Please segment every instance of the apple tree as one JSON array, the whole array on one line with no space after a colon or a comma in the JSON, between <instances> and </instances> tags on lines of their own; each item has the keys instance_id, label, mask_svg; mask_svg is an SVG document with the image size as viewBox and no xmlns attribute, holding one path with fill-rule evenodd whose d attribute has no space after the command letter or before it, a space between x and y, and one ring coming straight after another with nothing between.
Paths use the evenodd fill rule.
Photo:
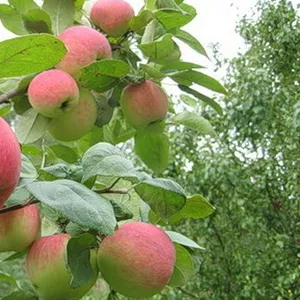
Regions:
<instances>
[{"instance_id":1,"label":"apple tree","mask_svg":"<svg viewBox=\"0 0 300 300\"><path fill-rule=\"evenodd\" d=\"M116 299L121 295L133 298L144 298L162 293L166 290L184 286L197 270L201 246L179 232L170 231L168 227L184 219L201 219L213 213L214 208L201 194L187 195L183 186L173 180L161 177L169 162L169 127L176 131L176 126L187 126L197 134L217 136L211 125L202 115L186 111L174 112L175 102L164 89L165 80L171 80L183 93L181 99L188 102L190 94L222 114L222 106L197 90L197 85L224 95L226 91L218 81L199 71L203 67L197 63L182 60L179 41L186 44L201 55L208 56L198 40L182 28L196 17L196 9L180 0L145 0L140 12L124 0L98 0L88 11L84 0L44 0L39 7L33 0L19 1L8 0L8 4L0 4L0 18L4 27L19 37L0 42L0 249L2 261L0 268L0 295L5 299L80 299L92 290L97 299ZM22 280L16 272L11 272L1 266L13 265L21 261ZM131 159L130 146L139 159Z\"/></svg>"}]
</instances>

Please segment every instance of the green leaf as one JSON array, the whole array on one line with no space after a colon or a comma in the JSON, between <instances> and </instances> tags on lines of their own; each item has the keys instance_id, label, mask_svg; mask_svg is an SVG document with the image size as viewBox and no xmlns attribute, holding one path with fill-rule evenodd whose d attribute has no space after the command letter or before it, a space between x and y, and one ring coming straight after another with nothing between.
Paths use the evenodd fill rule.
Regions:
<instances>
[{"instance_id":1,"label":"green leaf","mask_svg":"<svg viewBox=\"0 0 300 300\"><path fill-rule=\"evenodd\" d=\"M90 247L97 242L94 236L88 233L85 233L79 236L71 238L68 242L67 247L67 262L69 270L71 271L72 277L70 285L73 288L78 288L90 282L95 278L95 274L96 270L93 270L90 262L91 258L91 252Z\"/></svg>"},{"instance_id":2,"label":"green leaf","mask_svg":"<svg viewBox=\"0 0 300 300\"><path fill-rule=\"evenodd\" d=\"M22 16L23 22L24 20L24 25L28 32L33 33L52 33L51 26L51 21L50 17L47 12L39 8L31 10L30 10L25 14Z\"/></svg>"},{"instance_id":3,"label":"green leaf","mask_svg":"<svg viewBox=\"0 0 300 300\"><path fill-rule=\"evenodd\" d=\"M15 34L19 35L23 35L28 34L28 33L25 28L23 23L22 16L12 7L8 5L4 4L0 4L0 18L2 23L4 27Z\"/></svg>"},{"instance_id":4,"label":"green leaf","mask_svg":"<svg viewBox=\"0 0 300 300\"><path fill-rule=\"evenodd\" d=\"M8 2L10 3L19 14L25 14L30 10L34 9L38 9L40 7L32 0L9 0Z\"/></svg>"},{"instance_id":5,"label":"green leaf","mask_svg":"<svg viewBox=\"0 0 300 300\"><path fill-rule=\"evenodd\" d=\"M188 62L178 61L174 61L176 62L170 62L166 65L163 66L160 70L161 72L166 73L172 73L184 70L186 70L198 68L203 68L203 66L196 64Z\"/></svg>"},{"instance_id":6,"label":"green leaf","mask_svg":"<svg viewBox=\"0 0 300 300\"><path fill-rule=\"evenodd\" d=\"M103 127L103 140L110 143L115 145L124 142L133 137L135 133L135 129L128 123L124 117L122 110L118 108L114 109L114 110L112 118L109 123L104 126Z\"/></svg>"},{"instance_id":7,"label":"green leaf","mask_svg":"<svg viewBox=\"0 0 300 300\"><path fill-rule=\"evenodd\" d=\"M92 70L87 68L83 68L81 74L79 81L80 85L85 88L91 89L99 93L107 91L111 89L119 83L119 79L118 78L104 75L95 75Z\"/></svg>"},{"instance_id":8,"label":"green leaf","mask_svg":"<svg viewBox=\"0 0 300 300\"><path fill-rule=\"evenodd\" d=\"M166 8L174 10L179 11L179 12L182 11L180 7L172 0L157 0L156 5L157 8L160 9Z\"/></svg>"},{"instance_id":9,"label":"green leaf","mask_svg":"<svg viewBox=\"0 0 300 300\"><path fill-rule=\"evenodd\" d=\"M34 166L28 158L23 154L22 155L22 162L21 167L22 165L20 177L23 178L33 179L37 178L38 174L35 167Z\"/></svg>"},{"instance_id":10,"label":"green leaf","mask_svg":"<svg viewBox=\"0 0 300 300\"><path fill-rule=\"evenodd\" d=\"M4 116L8 114L10 111L12 107L13 106L9 103L3 103L1 104L0 105L0 116Z\"/></svg>"},{"instance_id":11,"label":"green leaf","mask_svg":"<svg viewBox=\"0 0 300 300\"><path fill-rule=\"evenodd\" d=\"M19 287L19 285L15 278L12 276L8 274L1 272L0 273L0 282L4 282L10 285L17 287Z\"/></svg>"},{"instance_id":12,"label":"green leaf","mask_svg":"<svg viewBox=\"0 0 300 300\"><path fill-rule=\"evenodd\" d=\"M164 171L168 167L169 157L169 140L168 136L162 133L148 132L137 132L135 136L135 150L136 154L140 157L145 164L156 173L160 173Z\"/></svg>"},{"instance_id":13,"label":"green leaf","mask_svg":"<svg viewBox=\"0 0 300 300\"><path fill-rule=\"evenodd\" d=\"M223 111L220 105L212 99L186 86L182 85L178 85L179 89L180 89L185 92L190 94L201 100L210 106L217 112L221 115L223 114Z\"/></svg>"},{"instance_id":14,"label":"green leaf","mask_svg":"<svg viewBox=\"0 0 300 300\"><path fill-rule=\"evenodd\" d=\"M50 122L50 119L47 118L37 113L34 109L29 109L31 110L26 111L18 120L16 124L16 134L18 138L19 141L23 144L28 144L32 143L36 141L44 135L47 129Z\"/></svg>"},{"instance_id":15,"label":"green leaf","mask_svg":"<svg viewBox=\"0 0 300 300\"><path fill-rule=\"evenodd\" d=\"M185 111L168 120L168 121L179 125L183 125L190 128L194 130L199 134L204 135L209 135L213 137L216 137L217 135L209 121L203 117L198 115L198 114L186 111Z\"/></svg>"},{"instance_id":16,"label":"green leaf","mask_svg":"<svg viewBox=\"0 0 300 300\"><path fill-rule=\"evenodd\" d=\"M162 73L156 68L151 66L152 65L146 64L148 65L144 64L140 64L140 68L144 70L145 70L145 73L146 71L148 75L152 78L159 79L163 79L161 78L166 77L166 75Z\"/></svg>"},{"instance_id":17,"label":"green leaf","mask_svg":"<svg viewBox=\"0 0 300 300\"><path fill-rule=\"evenodd\" d=\"M195 274L196 271L195 268L192 256L191 255L188 250L181 246L177 244L175 244L176 252L176 261L173 274L168 284L168 286L170 286L174 288L176 287L180 287L186 285Z\"/></svg>"},{"instance_id":18,"label":"green leaf","mask_svg":"<svg viewBox=\"0 0 300 300\"><path fill-rule=\"evenodd\" d=\"M200 195L193 195L195 196L188 197L188 198L184 207L169 220L170 223L176 223L182 219L197 219L204 218L210 215L215 212L215 207L210 203L204 197Z\"/></svg>"},{"instance_id":19,"label":"green leaf","mask_svg":"<svg viewBox=\"0 0 300 300\"><path fill-rule=\"evenodd\" d=\"M75 7L74 0L44 0L43 7L44 10L47 11L51 18L52 22L52 28L53 32L57 35L72 25L73 25L75 12Z\"/></svg>"},{"instance_id":20,"label":"green leaf","mask_svg":"<svg viewBox=\"0 0 300 300\"><path fill-rule=\"evenodd\" d=\"M113 59L104 59L93 63L86 67L81 70L81 76L86 77L98 77L102 75L119 78L123 77L129 73L130 69L129 65L125 62L121 60Z\"/></svg>"},{"instance_id":21,"label":"green leaf","mask_svg":"<svg viewBox=\"0 0 300 300\"><path fill-rule=\"evenodd\" d=\"M173 74L170 76L173 80L182 85L189 86L190 86L194 83L204 87L213 91L227 95L227 92L225 88L215 79L205 74L198 71L190 70L186 70L188 71L184 71Z\"/></svg>"},{"instance_id":22,"label":"green leaf","mask_svg":"<svg viewBox=\"0 0 300 300\"><path fill-rule=\"evenodd\" d=\"M157 0L145 0L145 9L152 11L156 9L156 4Z\"/></svg>"},{"instance_id":23,"label":"green leaf","mask_svg":"<svg viewBox=\"0 0 300 300\"><path fill-rule=\"evenodd\" d=\"M66 53L66 49L63 43L53 36L46 34L33 34L28 36L20 37L4 41L0 43L0 78L9 77L16 77L43 71L52 67L61 60L61 59Z\"/></svg>"},{"instance_id":24,"label":"green leaf","mask_svg":"<svg viewBox=\"0 0 300 300\"><path fill-rule=\"evenodd\" d=\"M126 177L136 177L136 172L133 165L131 161L126 158L124 153L119 149L111 144L105 143L98 143L89 149L84 155L82 159L82 164L84 172L83 182L87 181L90 178L97 175L123 178Z\"/></svg>"},{"instance_id":25,"label":"green leaf","mask_svg":"<svg viewBox=\"0 0 300 300\"><path fill-rule=\"evenodd\" d=\"M28 96L24 94L25 95L16 96L12 98L14 110L17 114L21 115L25 113L27 111L32 108L31 104L29 102Z\"/></svg>"},{"instance_id":26,"label":"green leaf","mask_svg":"<svg viewBox=\"0 0 300 300\"><path fill-rule=\"evenodd\" d=\"M174 29L176 28L180 28L191 22L195 17L196 15L196 10L194 9L188 13L187 13L182 10L178 11L179 10L169 9L161 9L157 11L156 10L155 15L156 19L163 25L166 30Z\"/></svg>"},{"instance_id":27,"label":"green leaf","mask_svg":"<svg viewBox=\"0 0 300 300\"><path fill-rule=\"evenodd\" d=\"M138 31L146 27L149 22L153 19L153 15L151 11L147 10L142 10L139 14L131 19L130 22L129 26L131 30L136 31Z\"/></svg>"},{"instance_id":28,"label":"green leaf","mask_svg":"<svg viewBox=\"0 0 300 300\"><path fill-rule=\"evenodd\" d=\"M184 191L180 185L173 181L167 179L158 178L154 179L148 179L142 182L135 186L135 190L142 200L146 202L150 206L153 211L159 215L162 219L166 220L179 211L184 207L186 200L186 196Z\"/></svg>"},{"instance_id":29,"label":"green leaf","mask_svg":"<svg viewBox=\"0 0 300 300\"><path fill-rule=\"evenodd\" d=\"M153 41L155 37L156 28L158 21L154 20L152 20L146 27L143 35L141 40L141 44L145 44L153 42Z\"/></svg>"},{"instance_id":30,"label":"green leaf","mask_svg":"<svg viewBox=\"0 0 300 300\"><path fill-rule=\"evenodd\" d=\"M101 127L104 125L109 123L112 118L114 112L114 108L109 104L109 101L113 99L112 98L108 99L106 95L102 94L98 94L94 93L95 98L98 106L98 112L97 119L95 125Z\"/></svg>"},{"instance_id":31,"label":"green leaf","mask_svg":"<svg viewBox=\"0 0 300 300\"><path fill-rule=\"evenodd\" d=\"M99 195L82 185L76 182L68 180L59 180L51 182L35 182L30 184L26 187L31 194L40 201L58 212L63 216L67 218L71 221L77 224L97 231L105 235L109 235L113 234L116 225L116 221L111 203Z\"/></svg>"},{"instance_id":32,"label":"green leaf","mask_svg":"<svg viewBox=\"0 0 300 300\"><path fill-rule=\"evenodd\" d=\"M50 148L54 153L56 156L57 157L69 163L73 163L77 162L79 158L77 153L71 148L64 145L52 145L54 146L50 146Z\"/></svg>"},{"instance_id":33,"label":"green leaf","mask_svg":"<svg viewBox=\"0 0 300 300\"><path fill-rule=\"evenodd\" d=\"M121 221L131 219L133 218L133 214L124 203L118 201L113 199L106 199L110 201L113 207L114 211L117 221Z\"/></svg>"},{"instance_id":34,"label":"green leaf","mask_svg":"<svg viewBox=\"0 0 300 300\"><path fill-rule=\"evenodd\" d=\"M157 60L161 60L168 56L174 49L174 43L172 39L172 35L171 34L167 34L158 40L149 43L143 44L141 44L138 46L145 56L151 58L149 59Z\"/></svg>"},{"instance_id":35,"label":"green leaf","mask_svg":"<svg viewBox=\"0 0 300 300\"><path fill-rule=\"evenodd\" d=\"M166 232L173 242L184 246L186 247L199 249L204 250L206 249L202 247L192 240L181 234L177 232L171 231L166 231Z\"/></svg>"},{"instance_id":36,"label":"green leaf","mask_svg":"<svg viewBox=\"0 0 300 300\"><path fill-rule=\"evenodd\" d=\"M180 100L183 101L183 102L191 107L195 108L197 105L197 100L192 97L189 96L185 94L181 94L180 96Z\"/></svg>"},{"instance_id":37,"label":"green leaf","mask_svg":"<svg viewBox=\"0 0 300 300\"><path fill-rule=\"evenodd\" d=\"M207 57L209 57L208 56L204 48L198 40L189 33L185 31L179 29L177 30L173 30L172 32L174 36L189 46L194 50L199 53Z\"/></svg>"},{"instance_id":38,"label":"green leaf","mask_svg":"<svg viewBox=\"0 0 300 300\"><path fill-rule=\"evenodd\" d=\"M7 296L1 299L2 300L37 300L39 299L38 296L37 296L30 294L23 290L18 290Z\"/></svg>"}]
</instances>

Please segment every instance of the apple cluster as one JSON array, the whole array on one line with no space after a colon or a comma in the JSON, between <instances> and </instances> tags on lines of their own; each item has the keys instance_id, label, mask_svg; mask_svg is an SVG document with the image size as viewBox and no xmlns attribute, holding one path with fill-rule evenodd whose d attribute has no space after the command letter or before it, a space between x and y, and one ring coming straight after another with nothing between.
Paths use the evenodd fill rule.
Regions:
<instances>
[{"instance_id":1,"label":"apple cluster","mask_svg":"<svg viewBox=\"0 0 300 300\"><path fill-rule=\"evenodd\" d=\"M40 114L51 119L49 133L56 139L62 141L73 141L79 139L93 128L97 119L97 105L93 91L82 88L77 81L80 76L81 69L100 59L112 59L112 51L108 37L122 37L129 29L129 23L134 15L134 11L130 4L122 0L99 0L93 6L90 13L90 19L98 29L82 25L72 26L63 31L58 37L66 45L67 53L57 65L52 69L39 74L33 79L28 88L28 96L31 106ZM120 98L119 103L128 122L137 129L143 128L152 123L163 120L166 116L168 108L168 99L165 93L157 84L150 80L130 84L124 88Z\"/></svg>"},{"instance_id":2,"label":"apple cluster","mask_svg":"<svg viewBox=\"0 0 300 300\"><path fill-rule=\"evenodd\" d=\"M99 249L91 249L90 261L94 274L93 278L87 283L77 288L72 288L70 284L72 277L68 269L66 261L66 248L71 236L63 233L50 236L40 237L41 221L39 210L36 204L32 204L0 215L0 252L16 251L21 252L30 247L26 260L26 267L29 278L39 294L44 300L63 299L79 299L91 289L97 280L99 271L108 284L116 291L129 297L136 298L148 297L160 292L167 284L171 277L176 260L175 249L172 242L166 233L156 226L141 222L133 222L121 225L113 236L107 236L100 243ZM4 207L4 202L9 198L18 182L20 176L21 158L21 150L12 128L0 117L0 201L0 208Z\"/></svg>"},{"instance_id":3,"label":"apple cluster","mask_svg":"<svg viewBox=\"0 0 300 300\"><path fill-rule=\"evenodd\" d=\"M68 241L72 238L69 234L61 233L55 235L41 237L41 218L37 204L33 204L0 214L0 252L16 251L21 252L29 249L26 259L26 269L29 278L41 298L46 300L61 299L79 299L87 293L96 282L99 272L113 290L131 298L140 298L149 297L160 292L168 283L172 275L176 258L174 245L168 235L156 226L141 222L132 222L119 226L114 235L103 238L98 249L90 249L90 262L94 275L90 281L74 289L70 284L72 277L66 261ZM28 96L31 106L40 114L50 119L49 133L57 140L72 141L81 137L92 129L97 119L97 105L93 91L80 87L78 80L82 68L100 59L108 59L112 57L112 50L107 36L122 37L128 30L130 21L134 15L134 9L124 0L98 0L91 9L90 18L97 29L82 25L72 26L68 28L57 37L64 42L68 52L54 69L45 71L35 76L28 88ZM160 86L149 79L129 84L123 90L119 103L128 122L137 129L144 128L150 124L165 119L168 108L168 98ZM5 208L5 203L11 195L19 181L21 169L21 148L14 133L4 119L0 118L0 209Z\"/></svg>"}]
</instances>

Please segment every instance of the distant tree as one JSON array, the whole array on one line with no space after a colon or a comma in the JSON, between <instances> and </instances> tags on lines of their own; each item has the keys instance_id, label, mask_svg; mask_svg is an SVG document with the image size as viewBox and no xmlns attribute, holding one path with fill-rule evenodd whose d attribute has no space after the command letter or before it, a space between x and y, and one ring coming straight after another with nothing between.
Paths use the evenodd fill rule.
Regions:
<instances>
[{"instance_id":1,"label":"distant tree","mask_svg":"<svg viewBox=\"0 0 300 300\"><path fill-rule=\"evenodd\" d=\"M185 288L203 299L294 299L300 296L300 279L299 261L300 239L300 154L300 20L296 10L289 1L284 0L259 1L252 15L241 20L236 28L247 44L246 52L229 61L219 60L219 67L227 67L226 86L230 92L224 103L224 116L218 115L207 107L197 105L194 109L210 120L221 138L208 142L201 137L195 137L194 133L185 128L172 132L172 166L169 170L169 176L180 177L187 183L191 193L201 193L214 203L217 209L215 214L199 224L189 220L182 223L189 235L206 246L207 250L202 255L202 262L197 278ZM188 163L192 167L190 172L182 172Z\"/></svg>"}]
</instances>

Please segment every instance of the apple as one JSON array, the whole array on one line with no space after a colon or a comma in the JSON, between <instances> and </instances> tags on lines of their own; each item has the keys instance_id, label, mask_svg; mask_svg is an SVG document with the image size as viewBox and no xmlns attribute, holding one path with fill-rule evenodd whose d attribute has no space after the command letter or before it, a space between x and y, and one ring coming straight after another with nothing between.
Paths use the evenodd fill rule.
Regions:
<instances>
[{"instance_id":1,"label":"apple","mask_svg":"<svg viewBox=\"0 0 300 300\"><path fill-rule=\"evenodd\" d=\"M0 208L4 207L3 206L5 201L9 198L13 191L19 180L21 168L21 153L20 146L14 133L8 124L4 119L0 117Z\"/></svg>"},{"instance_id":2,"label":"apple","mask_svg":"<svg viewBox=\"0 0 300 300\"><path fill-rule=\"evenodd\" d=\"M49 70L41 73L36 76L31 82L28 88L28 96L30 104L41 114L45 116L50 118L57 117L62 114L68 112L72 110L78 105L79 97L79 90L76 82L71 75L63 71L59 70Z\"/></svg>"},{"instance_id":3,"label":"apple","mask_svg":"<svg viewBox=\"0 0 300 300\"><path fill-rule=\"evenodd\" d=\"M109 236L105 237L100 245L98 255L98 266L102 275L107 282L115 291L132 298L140 298L149 297L160 292L167 284L173 272L176 256L174 245L166 233L154 225L141 222L132 222L120 226L113 236Z\"/></svg>"},{"instance_id":4,"label":"apple","mask_svg":"<svg viewBox=\"0 0 300 300\"><path fill-rule=\"evenodd\" d=\"M134 11L131 5L125 1L121 0L98 0L93 6L90 13L90 17L93 23L104 31L110 36L117 37L124 35L129 28L129 23L133 16L134 18Z\"/></svg>"},{"instance_id":5,"label":"apple","mask_svg":"<svg viewBox=\"0 0 300 300\"><path fill-rule=\"evenodd\" d=\"M72 300L79 299L85 295L94 285L98 277L97 258L96 251L91 251L91 255L90 260L92 268L94 272L94 277L87 283L77 288L72 288L70 285L72 277L71 273L68 270L66 259L66 250L68 242L71 237L69 234L60 234L56 235L43 237L37 240L32 246L26 258L26 268L28 276L31 282L36 289L41 299L46 300Z\"/></svg>"},{"instance_id":6,"label":"apple","mask_svg":"<svg viewBox=\"0 0 300 300\"><path fill-rule=\"evenodd\" d=\"M40 228L41 224L39 211L36 205L32 204L32 205L24 207L24 208L8 212L0 215L0 252L5 252L12 251L21 252L25 250L35 241L38 236L40 232Z\"/></svg>"},{"instance_id":7,"label":"apple","mask_svg":"<svg viewBox=\"0 0 300 300\"><path fill-rule=\"evenodd\" d=\"M73 26L68 28L59 35L58 38L63 41L68 51L66 55L62 59L56 66L57 69L63 70L73 75L78 76L80 69L94 62L98 59L102 58L110 58L112 54L110 45L106 37L96 30L91 28L87 26L80 25L78 26Z\"/></svg>"},{"instance_id":8,"label":"apple","mask_svg":"<svg viewBox=\"0 0 300 300\"><path fill-rule=\"evenodd\" d=\"M50 124L49 129L50 134L56 139L62 141L73 141L78 139L83 136L90 131L93 127L96 121L97 117L97 105L96 101L94 97L89 91L85 89L81 89L80 92L79 104L74 110L67 112L57 118L53 118Z\"/></svg>"},{"instance_id":9,"label":"apple","mask_svg":"<svg viewBox=\"0 0 300 300\"><path fill-rule=\"evenodd\" d=\"M140 83L135 84L131 84L125 87L123 91L121 96L120 103L122 109L125 117L129 123L138 129L143 128L150 124L155 122L162 121L166 116L168 109L168 98L164 91L157 84L150 80L147 80Z\"/></svg>"}]
</instances>

